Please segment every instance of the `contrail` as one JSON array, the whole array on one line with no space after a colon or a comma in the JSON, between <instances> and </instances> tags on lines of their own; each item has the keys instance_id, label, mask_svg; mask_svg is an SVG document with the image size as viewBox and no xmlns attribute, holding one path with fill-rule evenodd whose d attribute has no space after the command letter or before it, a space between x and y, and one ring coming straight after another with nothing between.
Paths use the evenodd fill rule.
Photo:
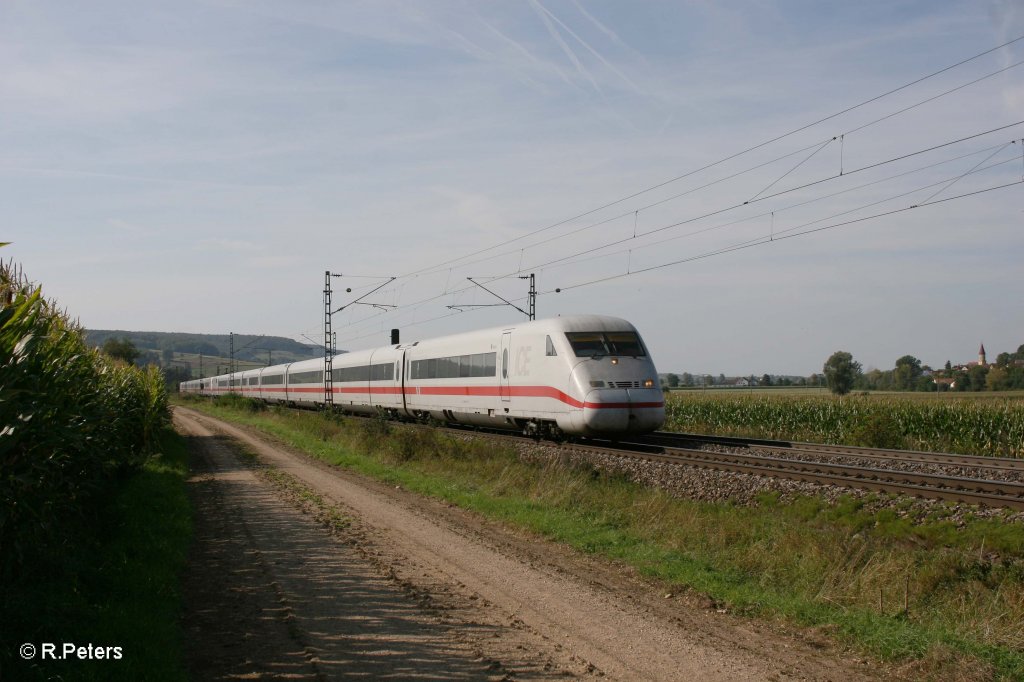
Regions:
<instances>
[{"instance_id":1,"label":"contrail","mask_svg":"<svg viewBox=\"0 0 1024 682\"><path fill-rule=\"evenodd\" d=\"M539 0L532 0L554 21L568 33L588 51L611 71L624 81L627 85L640 94L647 94L638 86L620 70L613 65L568 26L539 4ZM594 22L595 20L591 17Z\"/></svg>"},{"instance_id":2,"label":"contrail","mask_svg":"<svg viewBox=\"0 0 1024 682\"><path fill-rule=\"evenodd\" d=\"M477 20L498 37L524 56L534 65L540 70L547 71L553 71L568 85L572 86L573 84L567 74L556 65L544 61L539 58L519 42L508 36L478 15L476 15ZM530 79L531 83L539 86L539 84Z\"/></svg>"},{"instance_id":3,"label":"contrail","mask_svg":"<svg viewBox=\"0 0 1024 682\"><path fill-rule=\"evenodd\" d=\"M552 19L559 21L540 4L538 0L529 0L531 5L543 21L549 33L556 41L566 55L575 66L578 72L589 80L596 91L602 92L596 81L583 65L580 61L575 53L564 40L556 28L552 23ZM561 21L557 22L564 27Z\"/></svg>"}]
</instances>

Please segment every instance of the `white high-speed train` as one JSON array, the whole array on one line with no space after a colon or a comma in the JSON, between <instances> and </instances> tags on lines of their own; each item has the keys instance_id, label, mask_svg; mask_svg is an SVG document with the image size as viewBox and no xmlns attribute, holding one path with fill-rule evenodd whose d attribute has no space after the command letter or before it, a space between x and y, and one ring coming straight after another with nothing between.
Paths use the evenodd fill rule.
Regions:
<instances>
[{"instance_id":1,"label":"white high-speed train","mask_svg":"<svg viewBox=\"0 0 1024 682\"><path fill-rule=\"evenodd\" d=\"M334 405L346 411L363 415L381 414L400 419L433 419L444 422L518 430L531 435L609 436L654 431L664 423L665 411L657 371L635 326L619 318L579 314L336 355L332 360L332 397ZM313 406L325 404L325 360L316 359L182 382L180 392L215 396L231 392L269 402Z\"/></svg>"}]
</instances>

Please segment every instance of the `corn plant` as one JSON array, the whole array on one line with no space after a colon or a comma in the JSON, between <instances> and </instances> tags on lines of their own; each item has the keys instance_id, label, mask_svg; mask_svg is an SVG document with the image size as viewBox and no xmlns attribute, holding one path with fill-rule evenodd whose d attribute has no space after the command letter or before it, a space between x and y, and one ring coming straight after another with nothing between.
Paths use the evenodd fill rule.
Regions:
<instances>
[{"instance_id":1,"label":"corn plant","mask_svg":"<svg viewBox=\"0 0 1024 682\"><path fill-rule=\"evenodd\" d=\"M159 372L116 364L85 345L83 330L41 294L40 288L29 284L15 266L0 263L0 572L6 575L20 567L28 551L57 551L63 523L81 514L114 477L142 464L158 430L168 419L166 390Z\"/></svg>"},{"instance_id":2,"label":"corn plant","mask_svg":"<svg viewBox=\"0 0 1024 682\"><path fill-rule=\"evenodd\" d=\"M1024 457L1024 401L1006 398L989 400L963 399L924 401L893 397L851 396L840 398L829 396L705 396L701 394L672 395L666 406L666 428L679 431L691 431L838 444L885 445L899 444L906 448L982 455Z\"/></svg>"}]
</instances>

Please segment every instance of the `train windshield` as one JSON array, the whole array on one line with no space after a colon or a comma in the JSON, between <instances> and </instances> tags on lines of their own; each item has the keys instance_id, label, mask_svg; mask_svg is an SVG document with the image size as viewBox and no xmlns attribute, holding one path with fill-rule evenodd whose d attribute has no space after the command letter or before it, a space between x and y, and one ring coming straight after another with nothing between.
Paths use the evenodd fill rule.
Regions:
<instances>
[{"instance_id":1,"label":"train windshield","mask_svg":"<svg viewBox=\"0 0 1024 682\"><path fill-rule=\"evenodd\" d=\"M567 332L566 336L577 357L598 357L606 355L639 357L646 355L637 333L633 332Z\"/></svg>"}]
</instances>

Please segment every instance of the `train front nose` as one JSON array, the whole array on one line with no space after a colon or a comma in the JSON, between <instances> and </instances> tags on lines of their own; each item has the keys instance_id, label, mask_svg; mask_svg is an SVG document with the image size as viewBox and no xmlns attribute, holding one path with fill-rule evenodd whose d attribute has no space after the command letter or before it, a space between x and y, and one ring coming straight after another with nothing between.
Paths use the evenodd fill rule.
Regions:
<instances>
[{"instance_id":1,"label":"train front nose","mask_svg":"<svg viewBox=\"0 0 1024 682\"><path fill-rule=\"evenodd\" d=\"M625 432L629 431L630 415L630 397L627 389L603 389L601 390L592 390L587 394L583 409L583 418L586 429L594 433L602 433Z\"/></svg>"},{"instance_id":2,"label":"train front nose","mask_svg":"<svg viewBox=\"0 0 1024 682\"><path fill-rule=\"evenodd\" d=\"M588 392L583 408L583 420L587 430L596 434L625 433L641 433L657 430L664 422L665 417L664 402L661 391L657 389L629 388L627 389L595 389Z\"/></svg>"}]
</instances>

